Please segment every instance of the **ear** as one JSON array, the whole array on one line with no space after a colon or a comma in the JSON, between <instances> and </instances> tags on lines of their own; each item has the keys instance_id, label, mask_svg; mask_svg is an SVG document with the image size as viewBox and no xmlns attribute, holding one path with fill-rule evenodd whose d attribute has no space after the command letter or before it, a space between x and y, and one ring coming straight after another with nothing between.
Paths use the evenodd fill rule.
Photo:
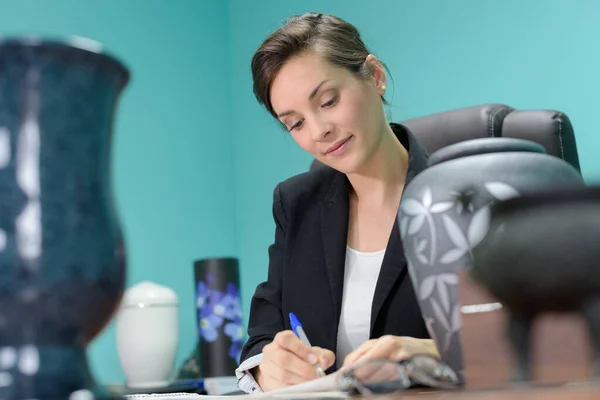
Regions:
<instances>
[{"instance_id":1,"label":"ear","mask_svg":"<svg viewBox=\"0 0 600 400\"><path fill-rule=\"evenodd\" d=\"M382 64L373 54L369 54L366 59L367 64L373 80L376 89L380 95L384 95L386 90L386 74Z\"/></svg>"}]
</instances>

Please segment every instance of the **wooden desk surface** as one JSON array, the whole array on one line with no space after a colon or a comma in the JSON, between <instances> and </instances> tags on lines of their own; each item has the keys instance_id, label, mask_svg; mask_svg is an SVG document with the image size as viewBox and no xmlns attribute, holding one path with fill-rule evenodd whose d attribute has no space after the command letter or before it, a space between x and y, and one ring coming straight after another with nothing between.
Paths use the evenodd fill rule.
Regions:
<instances>
[{"instance_id":1,"label":"wooden desk surface","mask_svg":"<svg viewBox=\"0 0 600 400\"><path fill-rule=\"evenodd\" d=\"M600 400L600 383L583 383L577 384L558 386L530 387L482 390L433 391L405 392L400 392L395 394L389 395L369 397L382 400L479 400Z\"/></svg>"}]
</instances>

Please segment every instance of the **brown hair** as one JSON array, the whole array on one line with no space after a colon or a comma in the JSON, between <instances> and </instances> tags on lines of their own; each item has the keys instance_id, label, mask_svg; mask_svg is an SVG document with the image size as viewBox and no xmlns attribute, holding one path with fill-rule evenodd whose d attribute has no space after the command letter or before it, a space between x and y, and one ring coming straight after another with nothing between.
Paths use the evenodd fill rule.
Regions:
<instances>
[{"instance_id":1,"label":"brown hair","mask_svg":"<svg viewBox=\"0 0 600 400\"><path fill-rule=\"evenodd\" d=\"M269 36L262 44L252 58L251 67L253 78L253 90L258 102L262 105L276 118L271 102L270 93L272 82L281 68L291 57L310 50L316 51L334 66L346 68L354 74L365 79L371 76L371 70L365 61L370 53L355 26L335 16L318 13L306 13L290 17L283 26Z\"/></svg>"}]
</instances>

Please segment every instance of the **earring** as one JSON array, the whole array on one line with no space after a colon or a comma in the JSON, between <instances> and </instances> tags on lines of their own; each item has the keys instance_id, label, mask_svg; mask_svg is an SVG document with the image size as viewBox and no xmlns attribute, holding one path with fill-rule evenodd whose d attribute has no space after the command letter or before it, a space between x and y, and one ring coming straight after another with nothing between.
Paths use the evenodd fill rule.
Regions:
<instances>
[{"instance_id":1,"label":"earring","mask_svg":"<svg viewBox=\"0 0 600 400\"><path fill-rule=\"evenodd\" d=\"M382 85L381 88L381 90L385 91L386 89L386 85Z\"/></svg>"}]
</instances>

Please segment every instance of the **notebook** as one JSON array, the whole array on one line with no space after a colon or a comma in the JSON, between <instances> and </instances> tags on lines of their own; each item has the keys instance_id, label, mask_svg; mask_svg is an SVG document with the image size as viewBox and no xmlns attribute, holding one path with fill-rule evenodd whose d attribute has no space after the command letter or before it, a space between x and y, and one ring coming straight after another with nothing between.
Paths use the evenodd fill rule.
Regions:
<instances>
[{"instance_id":1,"label":"notebook","mask_svg":"<svg viewBox=\"0 0 600 400\"><path fill-rule=\"evenodd\" d=\"M142 394L126 395L125 397L132 400L139 399L166 400L190 400L199 399L203 400L230 399L252 399L254 398L290 400L301 399L349 399L350 395L345 392L339 391L337 384L339 373L335 373L316 379L310 381L265 393L260 393L248 395L233 395L229 396L225 395L216 396L187 393L151 394Z\"/></svg>"}]
</instances>

